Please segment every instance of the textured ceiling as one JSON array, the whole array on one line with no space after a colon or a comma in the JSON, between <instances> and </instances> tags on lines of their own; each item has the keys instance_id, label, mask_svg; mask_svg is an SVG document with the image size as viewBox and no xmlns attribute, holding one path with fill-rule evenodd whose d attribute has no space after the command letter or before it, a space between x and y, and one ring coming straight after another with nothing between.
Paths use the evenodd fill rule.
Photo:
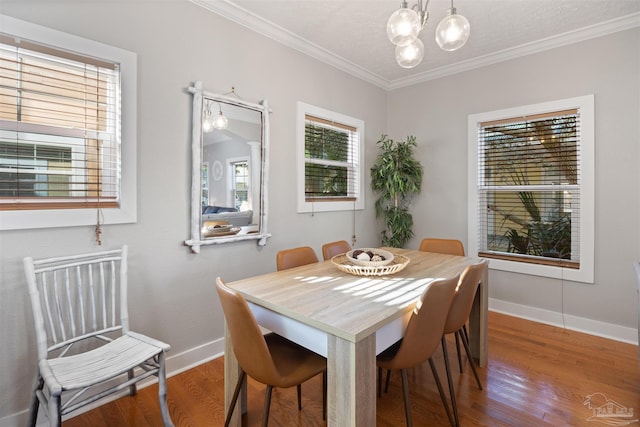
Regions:
<instances>
[{"instance_id":1,"label":"textured ceiling","mask_svg":"<svg viewBox=\"0 0 640 427\"><path fill-rule=\"evenodd\" d=\"M629 28L640 26L640 0L453 0L458 13L467 17L471 25L471 35L466 45L454 53L442 51L435 42L435 28L450 6L450 0L430 0L428 7L430 18L420 37L425 45L425 57L422 63L413 69L404 69L395 64L394 47L386 38L386 20L400 5L400 0L194 0L191 1L257 31L387 89L401 86L525 54ZM417 2L413 0L408 2L410 6Z\"/></svg>"}]
</instances>

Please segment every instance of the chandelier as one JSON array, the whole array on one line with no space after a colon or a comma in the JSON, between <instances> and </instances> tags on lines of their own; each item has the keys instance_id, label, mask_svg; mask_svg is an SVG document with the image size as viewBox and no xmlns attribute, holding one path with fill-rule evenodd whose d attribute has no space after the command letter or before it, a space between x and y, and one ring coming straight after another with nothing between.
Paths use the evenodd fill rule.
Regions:
<instances>
[{"instance_id":1,"label":"chandelier","mask_svg":"<svg viewBox=\"0 0 640 427\"><path fill-rule=\"evenodd\" d=\"M390 41L396 45L395 54L396 60L402 68L413 68L421 62L424 56L424 44L419 38L420 31L425 27L430 14L427 10L429 0L423 4L422 0L418 0L416 4L409 8L406 0L403 0L400 9L393 13L387 23L387 35ZM453 51L462 47L468 39L470 32L470 23L464 16L457 14L456 9L453 5L453 0L451 0L451 6L446 17L437 26L435 39L440 48L446 51Z\"/></svg>"}]
</instances>

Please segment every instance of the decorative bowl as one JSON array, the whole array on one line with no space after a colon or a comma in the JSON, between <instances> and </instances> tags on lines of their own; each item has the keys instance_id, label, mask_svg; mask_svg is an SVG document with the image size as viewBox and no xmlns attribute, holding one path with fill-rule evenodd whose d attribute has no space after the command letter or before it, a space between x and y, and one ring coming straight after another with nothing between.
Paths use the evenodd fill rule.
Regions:
<instances>
[{"instance_id":1,"label":"decorative bowl","mask_svg":"<svg viewBox=\"0 0 640 427\"><path fill-rule=\"evenodd\" d=\"M346 253L346 256L349 261L355 265L370 267L374 267L383 266L390 264L394 259L394 255L390 252L381 249L375 248L357 248L359 249L354 249ZM375 257L377 255L383 259L380 260L371 260L361 259L356 256L363 252L368 253L370 256L371 254Z\"/></svg>"},{"instance_id":2,"label":"decorative bowl","mask_svg":"<svg viewBox=\"0 0 640 427\"><path fill-rule=\"evenodd\" d=\"M208 221L203 224L201 231L203 237L227 236L237 234L241 228L234 226L226 221Z\"/></svg>"}]
</instances>

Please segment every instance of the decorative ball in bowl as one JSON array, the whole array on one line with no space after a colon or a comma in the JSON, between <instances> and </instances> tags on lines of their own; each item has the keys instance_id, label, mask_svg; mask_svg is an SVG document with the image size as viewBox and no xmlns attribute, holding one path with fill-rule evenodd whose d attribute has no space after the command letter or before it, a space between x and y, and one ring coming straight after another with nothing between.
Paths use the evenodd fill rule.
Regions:
<instances>
[{"instance_id":1,"label":"decorative ball in bowl","mask_svg":"<svg viewBox=\"0 0 640 427\"><path fill-rule=\"evenodd\" d=\"M393 261L394 257L392 253L385 250L374 248L362 248L358 249L354 249L346 253L346 256L349 261L356 265L372 267L378 267L388 265Z\"/></svg>"}]
</instances>

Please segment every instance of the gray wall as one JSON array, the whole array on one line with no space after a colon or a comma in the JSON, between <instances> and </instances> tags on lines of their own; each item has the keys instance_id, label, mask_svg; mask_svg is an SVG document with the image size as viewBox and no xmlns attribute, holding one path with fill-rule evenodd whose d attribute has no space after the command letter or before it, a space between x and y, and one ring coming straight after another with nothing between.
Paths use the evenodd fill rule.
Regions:
<instances>
[{"instance_id":1,"label":"gray wall","mask_svg":"<svg viewBox=\"0 0 640 427\"><path fill-rule=\"evenodd\" d=\"M302 101L365 120L366 126L366 157L368 164L375 155L375 142L386 129L386 92L241 27L184 0L164 1L89 2L80 0L47 2L23 0L14 2L2 1L3 14L133 51L138 54L138 223L104 227L103 248L113 248L127 242L130 249L130 306L132 328L172 344L168 362L185 357L183 353L223 338L223 317L214 288L215 277L219 275L229 281L274 270L277 250L305 244L313 247L321 257L321 245L329 240L352 239L353 212L297 215L295 197L295 131L296 101ZM254 241L203 247L197 256L182 244L189 237L191 168L190 157L191 96L185 89L198 79L209 92L228 93L234 85L239 96L251 102L267 99L271 108L271 161L268 185L270 238L266 247L259 248ZM36 365L35 339L21 261L24 256L42 257L96 250L92 227L0 232L0 385L0 420L27 409ZM367 188L367 210L356 213L358 243L364 246L378 244L372 198Z\"/></svg>"},{"instance_id":2,"label":"gray wall","mask_svg":"<svg viewBox=\"0 0 640 427\"><path fill-rule=\"evenodd\" d=\"M151 2L140 0L124 2L2 0L1 13L137 52L138 63L138 223L104 227L104 248L130 245L130 299L132 328L171 343L170 365L201 346L219 342L223 334L223 318L213 287L217 274L228 281L275 270L275 253L283 248L309 244L319 253L322 242L351 238L353 213L297 214L292 172L295 164L295 102L302 101L365 120L366 126L366 171L376 154L375 142L383 132L397 139L413 133L419 141L418 154L425 167L424 190L414 204L415 236L452 236L467 242L467 114L592 93L596 94L596 284L584 285L498 272L491 272L491 298L635 328L637 303L631 262L639 258L640 219L639 134L639 33L637 29L459 74L388 93L221 18L183 0ZM209 92L227 93L232 86L246 100L268 99L272 109L269 190L269 228L273 236L263 249L250 242L205 247L195 256L182 243L189 235L190 155L190 96L184 88L201 79ZM23 256L41 257L96 249L92 227L0 232L0 385L0 425L16 425L17 413L26 410L36 366L35 340L21 262ZM367 188L366 210L355 214L358 246L378 245L372 195ZM418 237L407 246L417 247Z\"/></svg>"},{"instance_id":3,"label":"gray wall","mask_svg":"<svg viewBox=\"0 0 640 427\"><path fill-rule=\"evenodd\" d=\"M640 85L640 30L636 28L440 79L394 91L389 94L388 112L389 133L394 135L415 134L419 142L421 159L425 167L424 192L415 204L415 236L454 236L467 243L467 117L471 114L590 94L595 94L595 189L595 283L591 285L490 270L490 299L528 306L526 312L546 316L545 310L565 313L564 321L580 328L590 323L586 319L631 328L637 328L638 305L636 282L632 263L639 258L638 238L640 215L639 199ZM409 246L419 244L417 238Z\"/></svg>"}]
</instances>

